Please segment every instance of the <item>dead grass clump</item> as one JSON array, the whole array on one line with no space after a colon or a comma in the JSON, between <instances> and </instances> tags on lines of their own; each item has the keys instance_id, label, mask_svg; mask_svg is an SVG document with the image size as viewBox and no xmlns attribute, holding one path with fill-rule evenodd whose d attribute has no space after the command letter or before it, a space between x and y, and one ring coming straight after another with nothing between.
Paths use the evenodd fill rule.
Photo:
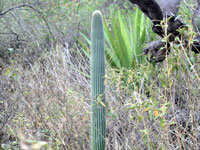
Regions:
<instances>
[{"instance_id":1,"label":"dead grass clump","mask_svg":"<svg viewBox=\"0 0 200 150\"><path fill-rule=\"evenodd\" d=\"M7 126L10 130L14 130L14 134L16 134L15 129L20 128L25 133L27 137L39 140L43 140L49 142L56 149L88 149L89 143L89 107L89 84L87 80L82 77L80 70L81 66L78 64L72 64L70 58L70 53L66 52L69 50L57 45L56 50L43 55L34 66L30 64L30 70L23 71L22 66L13 65L13 67L9 68L10 72L15 72L17 77L16 81L11 82L16 84L19 86L15 86L14 92L18 94L18 97L14 96L17 94L2 92L8 97L5 97L5 102L11 102L10 99L13 99L11 106L14 106L14 102L18 102L18 103L14 118L8 122ZM14 78L12 73L10 76L4 76L8 81L4 81L6 85ZM87 69L87 63L78 61L81 63L85 63L83 70Z\"/></svg>"}]
</instances>

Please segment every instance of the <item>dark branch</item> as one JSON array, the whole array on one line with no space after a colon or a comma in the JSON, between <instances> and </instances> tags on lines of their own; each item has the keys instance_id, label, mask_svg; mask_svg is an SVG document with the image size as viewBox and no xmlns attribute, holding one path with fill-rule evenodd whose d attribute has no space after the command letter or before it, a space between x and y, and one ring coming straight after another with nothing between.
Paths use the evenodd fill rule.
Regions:
<instances>
[{"instance_id":1,"label":"dark branch","mask_svg":"<svg viewBox=\"0 0 200 150\"><path fill-rule=\"evenodd\" d=\"M150 58L149 62L160 62L164 60L169 53L170 51L170 42L174 42L174 41L176 37L181 38L182 35L184 39L187 39L187 35L183 35L180 34L178 30L185 27L185 25L180 19L175 16L171 14L167 14L169 15L164 17L160 7L156 1L154 0L129 0L132 4L137 4L140 9L144 13L152 20L153 24L152 30L161 37L164 38L162 37L168 36L168 40L164 42L160 40L154 41L148 44L146 48L144 49L144 53L145 55L150 54ZM199 35L196 39L195 37L195 42L191 45L192 49L195 53L199 53L200 51L200 39ZM173 1L174 3L179 4L180 0L177 1ZM183 41L188 44L187 40ZM170 2L172 1L167 1ZM168 10L171 11L173 10Z\"/></svg>"},{"instance_id":2,"label":"dark branch","mask_svg":"<svg viewBox=\"0 0 200 150\"><path fill-rule=\"evenodd\" d=\"M158 4L155 0L128 0L132 3L135 4L139 5L138 6L144 14L148 16L152 21L153 25L152 30L157 34L162 37L164 36L163 30L162 29L160 25L161 20L163 20L163 15L161 9Z\"/></svg>"},{"instance_id":3,"label":"dark branch","mask_svg":"<svg viewBox=\"0 0 200 150\"><path fill-rule=\"evenodd\" d=\"M143 11L153 22L153 23L160 22L163 18L162 12L161 9L158 4L155 0L129 0L131 3L136 4L138 5L142 12Z\"/></svg>"},{"instance_id":4,"label":"dark branch","mask_svg":"<svg viewBox=\"0 0 200 150\"><path fill-rule=\"evenodd\" d=\"M151 63L154 62L159 63L157 62L162 62L166 57L166 55L168 55L170 51L170 45L168 42L167 44L164 42L160 40L155 40L157 41L154 41L148 44L144 50L145 51L143 51L146 56L149 52L150 56L150 59L146 59Z\"/></svg>"},{"instance_id":5,"label":"dark branch","mask_svg":"<svg viewBox=\"0 0 200 150\"><path fill-rule=\"evenodd\" d=\"M20 41L19 36L17 33L13 32L8 33L0 32L0 34L5 35L14 35L15 36L17 41Z\"/></svg>"},{"instance_id":6,"label":"dark branch","mask_svg":"<svg viewBox=\"0 0 200 150\"><path fill-rule=\"evenodd\" d=\"M2 16L9 12L13 11L20 8L27 7L28 7L38 12L38 13L42 13L33 7L29 5L18 5L20 6L16 6L12 8L8 8L10 9L3 11L5 12L0 13L0 16Z\"/></svg>"}]
</instances>

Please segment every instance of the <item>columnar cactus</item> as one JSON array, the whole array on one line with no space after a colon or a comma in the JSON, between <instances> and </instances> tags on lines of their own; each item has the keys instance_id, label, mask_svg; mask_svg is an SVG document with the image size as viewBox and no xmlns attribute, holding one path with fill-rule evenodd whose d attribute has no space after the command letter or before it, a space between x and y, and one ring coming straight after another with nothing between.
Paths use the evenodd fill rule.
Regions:
<instances>
[{"instance_id":1,"label":"columnar cactus","mask_svg":"<svg viewBox=\"0 0 200 150\"><path fill-rule=\"evenodd\" d=\"M105 148L105 131L106 127L105 112L105 87L104 83L105 77L105 58L104 41L104 37L103 24L101 12L97 11L96 10L93 14L92 18L91 35L91 55L92 53L91 62L91 105L92 109L91 126L91 133L92 139L91 137L92 146L92 150L104 150Z\"/></svg>"}]
</instances>

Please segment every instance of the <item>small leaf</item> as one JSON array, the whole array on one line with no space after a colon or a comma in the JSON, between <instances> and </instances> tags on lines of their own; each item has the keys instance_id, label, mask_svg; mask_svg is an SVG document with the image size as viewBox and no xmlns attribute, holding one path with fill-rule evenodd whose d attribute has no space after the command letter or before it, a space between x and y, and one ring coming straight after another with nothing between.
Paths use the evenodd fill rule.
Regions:
<instances>
[{"instance_id":1,"label":"small leaf","mask_svg":"<svg viewBox=\"0 0 200 150\"><path fill-rule=\"evenodd\" d=\"M16 81L18 81L18 76L15 72L13 75L13 76Z\"/></svg>"},{"instance_id":2,"label":"small leaf","mask_svg":"<svg viewBox=\"0 0 200 150\"><path fill-rule=\"evenodd\" d=\"M151 107L144 109L143 112L146 112L152 109Z\"/></svg>"},{"instance_id":3,"label":"small leaf","mask_svg":"<svg viewBox=\"0 0 200 150\"><path fill-rule=\"evenodd\" d=\"M165 127L165 120L166 119L162 118L160 120L160 125L161 127Z\"/></svg>"},{"instance_id":4,"label":"small leaf","mask_svg":"<svg viewBox=\"0 0 200 150\"><path fill-rule=\"evenodd\" d=\"M27 95L31 92L28 91L25 91L24 94Z\"/></svg>"},{"instance_id":5,"label":"small leaf","mask_svg":"<svg viewBox=\"0 0 200 150\"><path fill-rule=\"evenodd\" d=\"M168 77L170 75L172 68L171 66L169 69L168 67Z\"/></svg>"},{"instance_id":6,"label":"small leaf","mask_svg":"<svg viewBox=\"0 0 200 150\"><path fill-rule=\"evenodd\" d=\"M130 83L130 79L128 79L127 81L128 85Z\"/></svg>"},{"instance_id":7,"label":"small leaf","mask_svg":"<svg viewBox=\"0 0 200 150\"><path fill-rule=\"evenodd\" d=\"M140 131L145 135L148 135L148 130L146 129Z\"/></svg>"},{"instance_id":8,"label":"small leaf","mask_svg":"<svg viewBox=\"0 0 200 150\"><path fill-rule=\"evenodd\" d=\"M11 69L10 71L9 67L5 73L6 76L10 77L11 73Z\"/></svg>"},{"instance_id":9,"label":"small leaf","mask_svg":"<svg viewBox=\"0 0 200 150\"><path fill-rule=\"evenodd\" d=\"M87 117L87 115L83 117L82 120L83 122Z\"/></svg>"},{"instance_id":10,"label":"small leaf","mask_svg":"<svg viewBox=\"0 0 200 150\"><path fill-rule=\"evenodd\" d=\"M101 100L97 101L104 107L106 107L106 106Z\"/></svg>"},{"instance_id":11,"label":"small leaf","mask_svg":"<svg viewBox=\"0 0 200 150\"><path fill-rule=\"evenodd\" d=\"M154 111L154 116L157 117L158 117L159 111L157 110Z\"/></svg>"},{"instance_id":12,"label":"small leaf","mask_svg":"<svg viewBox=\"0 0 200 150\"><path fill-rule=\"evenodd\" d=\"M133 104L129 107L127 108L129 109L133 109L138 108L138 105L137 104Z\"/></svg>"},{"instance_id":13,"label":"small leaf","mask_svg":"<svg viewBox=\"0 0 200 150\"><path fill-rule=\"evenodd\" d=\"M138 116L138 120L140 123L143 119L143 117L142 116Z\"/></svg>"}]
</instances>

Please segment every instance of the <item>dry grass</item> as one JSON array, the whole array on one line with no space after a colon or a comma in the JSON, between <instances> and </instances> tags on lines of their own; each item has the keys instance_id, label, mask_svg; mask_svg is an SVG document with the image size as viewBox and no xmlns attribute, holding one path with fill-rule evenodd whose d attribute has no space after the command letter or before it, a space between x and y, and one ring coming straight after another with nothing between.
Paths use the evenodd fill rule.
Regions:
<instances>
[{"instance_id":1,"label":"dry grass","mask_svg":"<svg viewBox=\"0 0 200 150\"><path fill-rule=\"evenodd\" d=\"M154 67L149 64L142 65L136 70L115 71L111 68L107 68L106 86L107 114L107 134L106 141L108 150L143 149L171 149L169 150L182 149L195 150L199 148L199 100L200 96L199 89L199 73L200 69L198 65L199 56L194 56L190 53L181 51L180 47L174 47L174 51L163 64ZM9 67L10 71L6 76L7 67L2 74L1 87L3 99L2 105L3 110L1 114L4 118L5 122L3 144L7 141L15 141L18 129L22 130L27 138L42 141L47 141L51 149L68 150L89 149L90 145L90 82L88 77L89 71L89 64L87 58L83 57L80 53L76 53L58 44L53 51L43 54L33 66L29 64L30 69L24 70L22 66L13 64ZM188 58L194 58L193 65L193 69L189 64Z\"/></svg>"},{"instance_id":2,"label":"dry grass","mask_svg":"<svg viewBox=\"0 0 200 150\"><path fill-rule=\"evenodd\" d=\"M4 83L8 85L8 81L12 81L12 85L16 84L15 89L11 92L4 93L5 95L9 95L4 101L5 105L13 98L13 102L17 101L17 107L14 118L9 121L9 128L12 129L20 128L27 136L32 137L38 136L39 140L44 140L53 143L52 147L58 146L58 149L88 149L89 133L89 95L89 82L81 75L80 70L85 71L87 62L80 62L80 61L75 65L72 64L68 53L68 49L63 47L57 46L55 50L42 56L34 66L30 65L30 70L25 70L19 65L13 65L10 72L16 73L18 76L18 81L12 80L13 75L5 77ZM78 63L83 63L85 68L81 68L84 66Z\"/></svg>"},{"instance_id":3,"label":"dry grass","mask_svg":"<svg viewBox=\"0 0 200 150\"><path fill-rule=\"evenodd\" d=\"M38 26L41 24L36 24L27 32L29 23L23 23L27 25L22 28L24 32L29 33L30 38L24 37L29 40L28 45L21 47L24 55L20 55L20 60L12 60L10 66L6 65L0 76L0 127L0 142L5 149L20 149L18 144L23 143L23 145L27 143L30 149L30 143L34 143L34 141L46 141L49 146L43 149L64 150L90 150L90 85L89 74L90 70L88 58L82 55L78 48L68 47L67 39L62 38L55 29L53 32L58 37L58 41L50 43L48 50L44 52L45 44L45 39L41 40L42 36ZM106 82L107 122L107 129L106 142L107 150L148 150L199 150L200 126L200 107L199 103L200 97L200 69L199 64L200 56L194 54L181 45L173 45L170 55L164 62L155 66L147 63L133 70L117 70L107 67ZM27 142L23 137L19 131L20 131L32 142ZM30 31L37 28L34 34ZM59 40L61 44L57 44ZM16 14L11 14L15 17Z\"/></svg>"}]
</instances>

